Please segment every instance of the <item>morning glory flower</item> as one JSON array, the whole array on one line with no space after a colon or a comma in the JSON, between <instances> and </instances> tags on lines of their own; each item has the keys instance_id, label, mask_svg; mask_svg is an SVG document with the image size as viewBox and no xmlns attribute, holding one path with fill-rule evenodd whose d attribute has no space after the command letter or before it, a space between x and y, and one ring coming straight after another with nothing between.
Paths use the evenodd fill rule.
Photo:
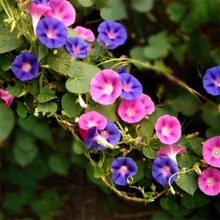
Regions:
<instances>
[{"instance_id":1,"label":"morning glory flower","mask_svg":"<svg viewBox=\"0 0 220 220\"><path fill-rule=\"evenodd\" d=\"M216 67L209 68L206 72L203 78L203 86L207 92L208 93L214 96L219 96L220 94L220 66L214 66Z\"/></svg>"},{"instance_id":2,"label":"morning glory flower","mask_svg":"<svg viewBox=\"0 0 220 220\"><path fill-rule=\"evenodd\" d=\"M121 80L122 84L122 90L121 97L128 100L132 100L138 98L142 93L143 89L141 84L135 77L130 74L126 73L121 73L119 76Z\"/></svg>"},{"instance_id":3,"label":"morning glory flower","mask_svg":"<svg viewBox=\"0 0 220 220\"><path fill-rule=\"evenodd\" d=\"M94 33L89 29L86 28L81 26L78 26L74 28L74 30L79 36L82 40L87 40L85 41L93 42L95 39Z\"/></svg>"},{"instance_id":4,"label":"morning glory flower","mask_svg":"<svg viewBox=\"0 0 220 220\"><path fill-rule=\"evenodd\" d=\"M179 169L176 162L174 160L167 156L159 156L161 157L157 157L153 162L152 167L152 174L154 179L159 183L164 186L167 186L171 184L176 180L178 175L174 175L171 179L170 178L173 174L177 173L179 170ZM170 179L170 183L169 180L169 178Z\"/></svg>"},{"instance_id":5,"label":"morning glory flower","mask_svg":"<svg viewBox=\"0 0 220 220\"><path fill-rule=\"evenodd\" d=\"M90 92L91 96L94 101L99 103L103 105L108 105L114 103L117 98L121 95L122 89L122 84L120 79L118 73L110 69L106 69L97 73L92 79L90 83Z\"/></svg>"},{"instance_id":6,"label":"morning glory flower","mask_svg":"<svg viewBox=\"0 0 220 220\"><path fill-rule=\"evenodd\" d=\"M220 171L217 169L213 168L209 168L203 171L202 172L201 176L199 176L198 181L198 185L201 191L207 195L211 196L215 196L219 194L220 192Z\"/></svg>"},{"instance_id":7,"label":"morning glory flower","mask_svg":"<svg viewBox=\"0 0 220 220\"><path fill-rule=\"evenodd\" d=\"M211 138L210 138L204 142L202 150L202 154L204 159L207 163L208 164L214 167L220 168L220 136L215 136Z\"/></svg>"},{"instance_id":8,"label":"morning glory flower","mask_svg":"<svg viewBox=\"0 0 220 220\"><path fill-rule=\"evenodd\" d=\"M168 115L164 115L164 116L159 117L155 125L156 135L162 143L167 144L173 144L179 140L181 136L181 127L180 123L176 117Z\"/></svg>"},{"instance_id":9,"label":"morning glory flower","mask_svg":"<svg viewBox=\"0 0 220 220\"><path fill-rule=\"evenodd\" d=\"M49 17L58 19L60 21L67 27L71 25L75 22L76 14L76 12L73 6L69 1L63 0L50 0L49 3L50 8L51 6L51 10L47 11L44 15L45 17Z\"/></svg>"},{"instance_id":10,"label":"morning glory flower","mask_svg":"<svg viewBox=\"0 0 220 220\"><path fill-rule=\"evenodd\" d=\"M113 21L103 21L98 27L98 35L97 40L99 44L103 43L107 48L108 49L114 49L119 46L125 43L125 42L127 38L127 34L125 28L120 23Z\"/></svg>"},{"instance_id":11,"label":"morning glory flower","mask_svg":"<svg viewBox=\"0 0 220 220\"><path fill-rule=\"evenodd\" d=\"M155 105L150 96L146 95L147 94L142 93L138 99L141 101L145 108L145 114L150 115L155 111Z\"/></svg>"},{"instance_id":12,"label":"morning glory flower","mask_svg":"<svg viewBox=\"0 0 220 220\"><path fill-rule=\"evenodd\" d=\"M89 45L85 42L79 38L77 37L70 37L67 39L66 46L66 50L74 57L80 58L84 58L87 57L88 53L88 47Z\"/></svg>"},{"instance_id":13,"label":"morning glory flower","mask_svg":"<svg viewBox=\"0 0 220 220\"><path fill-rule=\"evenodd\" d=\"M33 3L38 4L47 4L51 1L49 0L32 0Z\"/></svg>"},{"instance_id":14,"label":"morning glory flower","mask_svg":"<svg viewBox=\"0 0 220 220\"><path fill-rule=\"evenodd\" d=\"M36 33L40 41L47 47L51 49L55 48L59 48L63 46L66 42L68 33L66 28L62 23L62 22L55 18L43 18L38 22L36 30Z\"/></svg>"},{"instance_id":15,"label":"morning glory flower","mask_svg":"<svg viewBox=\"0 0 220 220\"><path fill-rule=\"evenodd\" d=\"M13 72L17 78L21 81L25 81L33 79L38 73L39 71L39 64L36 56L33 54L29 52L24 52L20 54L19 54L13 62L11 67Z\"/></svg>"},{"instance_id":16,"label":"morning glory flower","mask_svg":"<svg viewBox=\"0 0 220 220\"><path fill-rule=\"evenodd\" d=\"M133 159L124 157L118 157L111 163L111 167L112 175L111 177L114 182L118 185L122 185L123 186L128 184L128 178L134 176L137 172L137 166Z\"/></svg>"},{"instance_id":17,"label":"morning glory flower","mask_svg":"<svg viewBox=\"0 0 220 220\"><path fill-rule=\"evenodd\" d=\"M9 108L12 103L14 98L7 90L0 88L0 98L5 102L5 106Z\"/></svg>"},{"instance_id":18,"label":"morning glory flower","mask_svg":"<svg viewBox=\"0 0 220 220\"><path fill-rule=\"evenodd\" d=\"M124 67L120 67L119 69L118 67L117 73L120 74L124 73L128 73L127 69Z\"/></svg>"},{"instance_id":19,"label":"morning glory flower","mask_svg":"<svg viewBox=\"0 0 220 220\"><path fill-rule=\"evenodd\" d=\"M79 122L79 127L84 130L87 130L93 127L97 127L97 129L102 130L106 127L107 123L107 121L106 117L99 113L95 111L91 111L86 113L85 113L80 116L79 119L78 124Z\"/></svg>"},{"instance_id":20,"label":"morning glory flower","mask_svg":"<svg viewBox=\"0 0 220 220\"><path fill-rule=\"evenodd\" d=\"M97 130L96 127L93 127L89 129L86 140L86 147L89 148L92 146L98 149L99 150L104 150L109 147L113 148L118 142L120 140L121 136L120 132L118 128L113 122L109 121L108 120L107 126L102 130Z\"/></svg>"},{"instance_id":21,"label":"morning glory flower","mask_svg":"<svg viewBox=\"0 0 220 220\"><path fill-rule=\"evenodd\" d=\"M128 123L133 123L138 122L144 118L145 114L145 108L141 101L137 99L131 100L129 100L123 99L119 105L117 110L118 114L122 120Z\"/></svg>"},{"instance_id":22,"label":"morning glory flower","mask_svg":"<svg viewBox=\"0 0 220 220\"><path fill-rule=\"evenodd\" d=\"M167 156L174 160L176 162L177 162L176 160L176 156L177 154L181 154L185 152L186 152L186 148L184 147L179 146L175 145L169 145L165 146L159 150L158 150L156 154L157 156L158 157L163 156Z\"/></svg>"}]
</instances>

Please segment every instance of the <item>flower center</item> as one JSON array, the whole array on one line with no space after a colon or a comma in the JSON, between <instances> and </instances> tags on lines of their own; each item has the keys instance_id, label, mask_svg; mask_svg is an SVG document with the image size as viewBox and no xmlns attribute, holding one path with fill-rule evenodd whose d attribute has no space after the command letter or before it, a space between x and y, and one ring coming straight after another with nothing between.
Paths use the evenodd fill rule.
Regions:
<instances>
[{"instance_id":1,"label":"flower center","mask_svg":"<svg viewBox=\"0 0 220 220\"><path fill-rule=\"evenodd\" d=\"M122 166L120 167L119 172L123 175L127 174L128 173L128 169L127 166L123 165L125 166Z\"/></svg>"},{"instance_id":2,"label":"flower center","mask_svg":"<svg viewBox=\"0 0 220 220\"><path fill-rule=\"evenodd\" d=\"M116 38L116 34L113 32L108 32L107 34L110 39L115 39Z\"/></svg>"},{"instance_id":3,"label":"flower center","mask_svg":"<svg viewBox=\"0 0 220 220\"><path fill-rule=\"evenodd\" d=\"M32 66L30 63L24 63L22 66L22 70L25 72L29 72L31 70Z\"/></svg>"},{"instance_id":4,"label":"flower center","mask_svg":"<svg viewBox=\"0 0 220 220\"><path fill-rule=\"evenodd\" d=\"M218 79L215 79L214 84L215 86L220 87L220 78L216 78Z\"/></svg>"},{"instance_id":5,"label":"flower center","mask_svg":"<svg viewBox=\"0 0 220 220\"><path fill-rule=\"evenodd\" d=\"M106 86L105 84L104 92L107 94L111 94L113 91L113 86L111 84L107 84Z\"/></svg>"},{"instance_id":6,"label":"flower center","mask_svg":"<svg viewBox=\"0 0 220 220\"><path fill-rule=\"evenodd\" d=\"M206 184L210 186L212 186L214 184L214 180L212 178L208 178L206 181Z\"/></svg>"},{"instance_id":7,"label":"flower center","mask_svg":"<svg viewBox=\"0 0 220 220\"><path fill-rule=\"evenodd\" d=\"M165 175L169 175L170 173L170 167L168 166L164 166L162 169L163 174Z\"/></svg>"},{"instance_id":8,"label":"flower center","mask_svg":"<svg viewBox=\"0 0 220 220\"><path fill-rule=\"evenodd\" d=\"M55 39L56 38L56 34L54 30L48 30L46 34L49 39Z\"/></svg>"},{"instance_id":9,"label":"flower center","mask_svg":"<svg viewBox=\"0 0 220 220\"><path fill-rule=\"evenodd\" d=\"M214 156L216 157L220 157L220 148L214 148L213 153Z\"/></svg>"},{"instance_id":10,"label":"flower center","mask_svg":"<svg viewBox=\"0 0 220 220\"><path fill-rule=\"evenodd\" d=\"M80 54L81 51L80 50L78 47L73 47L72 49L75 54Z\"/></svg>"},{"instance_id":11,"label":"flower center","mask_svg":"<svg viewBox=\"0 0 220 220\"><path fill-rule=\"evenodd\" d=\"M127 92L133 91L132 90L132 89L130 85L129 84L125 84L124 86L123 84L123 90Z\"/></svg>"},{"instance_id":12,"label":"flower center","mask_svg":"<svg viewBox=\"0 0 220 220\"><path fill-rule=\"evenodd\" d=\"M104 130L100 132L100 134L103 138L107 139L109 136L109 132L105 130Z\"/></svg>"},{"instance_id":13,"label":"flower center","mask_svg":"<svg viewBox=\"0 0 220 220\"><path fill-rule=\"evenodd\" d=\"M162 135L167 136L170 132L168 127L163 127L161 131L162 133Z\"/></svg>"},{"instance_id":14,"label":"flower center","mask_svg":"<svg viewBox=\"0 0 220 220\"><path fill-rule=\"evenodd\" d=\"M128 109L127 112L126 112L129 117L135 116L134 115L135 113L133 109Z\"/></svg>"}]
</instances>

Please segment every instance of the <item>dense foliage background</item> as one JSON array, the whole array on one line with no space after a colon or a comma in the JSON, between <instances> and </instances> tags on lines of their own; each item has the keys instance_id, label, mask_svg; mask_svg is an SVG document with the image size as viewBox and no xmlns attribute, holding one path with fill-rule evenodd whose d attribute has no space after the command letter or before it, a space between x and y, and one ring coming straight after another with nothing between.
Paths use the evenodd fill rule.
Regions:
<instances>
[{"instance_id":1,"label":"dense foliage background","mask_svg":"<svg viewBox=\"0 0 220 220\"><path fill-rule=\"evenodd\" d=\"M98 198L100 206L94 206L93 202L85 203L94 208L95 216L100 212L113 213L121 202L123 211L132 206L117 199L115 194L99 179L100 171L93 168L83 153L85 149L83 142L76 141L74 132L67 122L73 122L81 110L76 97L71 95L71 88L65 90L62 85L64 78L59 74L68 72L71 61L67 54L63 53L55 58L48 56L47 62L50 75L42 83L46 86L40 92L39 85L39 79L33 79L28 84L13 79L11 64L18 53L29 47L22 22L31 23L31 17L26 10L18 5L25 1L20 0L14 1L1 0L0 11L0 87L5 88L15 97L11 107L6 109L4 102L0 99L1 187L1 204L0 219L67 219L62 210L72 210L71 219L80 218L76 214L80 208L80 201L89 200L94 201L94 195L90 192L98 189ZM142 123L141 132L147 135L152 135L156 118L167 112L178 117L182 125L183 132L195 138L181 140L187 147L188 153L178 159L181 167L191 167L201 156L201 142L210 137L220 135L219 97L213 97L206 92L202 85L202 78L209 67L220 65L220 0L192 0L188 1L168 0L155 1L151 0L70 0L76 11L76 20L72 27L79 25L90 28L97 37L97 26L104 20L111 20L118 21L126 27L128 38L125 44L110 52L101 53L98 47L92 53L89 59L94 63L104 62L106 57L117 58L124 56L134 60L130 63L119 60L103 63L104 68L110 68L120 61L120 65L125 64L131 73L142 83L145 93L149 95L155 103L157 108L149 124ZM188 180L184 183L189 186L182 195L158 198L154 203L141 206L141 210L149 210L152 219L213 219L219 217L220 197L208 197L197 190L192 197L194 188ZM114 118L114 106L99 109L101 106L91 106L95 111L99 110L110 118ZM141 169L136 181L143 179L142 185L148 186L144 176L149 174L149 167ZM42 59L51 52L41 45L37 45L37 55ZM75 69L80 68L92 73L98 69L78 64ZM154 153L148 149L142 153L146 158L152 158ZM79 91L81 85L91 79L83 78L76 86ZM11 21L3 8L6 7L13 16ZM61 118L58 112L66 113L71 119ZM70 200L72 207L67 209ZM79 186L86 187L83 191Z\"/></svg>"}]
</instances>

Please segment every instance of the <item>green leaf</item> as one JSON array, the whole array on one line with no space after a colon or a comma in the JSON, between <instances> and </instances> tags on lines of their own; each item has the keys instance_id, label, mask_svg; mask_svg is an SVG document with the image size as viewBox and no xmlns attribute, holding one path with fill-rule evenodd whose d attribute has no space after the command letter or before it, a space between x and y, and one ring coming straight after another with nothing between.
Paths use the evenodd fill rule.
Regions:
<instances>
[{"instance_id":1,"label":"green leaf","mask_svg":"<svg viewBox=\"0 0 220 220\"><path fill-rule=\"evenodd\" d=\"M54 155L50 155L49 158L48 162L50 167L52 171L58 174L63 175L67 175L70 165L69 161L67 157L61 154L52 154Z\"/></svg>"},{"instance_id":2,"label":"green leaf","mask_svg":"<svg viewBox=\"0 0 220 220\"><path fill-rule=\"evenodd\" d=\"M21 200L16 193L11 193L9 194L8 194L3 203L3 209L4 209L11 213L19 213L22 209L22 202Z\"/></svg>"},{"instance_id":3,"label":"green leaf","mask_svg":"<svg viewBox=\"0 0 220 220\"><path fill-rule=\"evenodd\" d=\"M18 122L21 128L28 132L32 132L33 130L37 125L38 121L37 119L34 115L30 115L28 118L18 118Z\"/></svg>"},{"instance_id":4,"label":"green leaf","mask_svg":"<svg viewBox=\"0 0 220 220\"><path fill-rule=\"evenodd\" d=\"M156 150L152 148L149 146L143 146L142 151L145 157L149 158L150 159L155 159L157 157L156 154Z\"/></svg>"},{"instance_id":5,"label":"green leaf","mask_svg":"<svg viewBox=\"0 0 220 220\"><path fill-rule=\"evenodd\" d=\"M145 56L143 51L143 47L139 46L137 46L133 47L130 51L130 55L132 59L140 61L147 61L146 57ZM143 68L143 66L135 62L132 63L139 68Z\"/></svg>"},{"instance_id":6,"label":"green leaf","mask_svg":"<svg viewBox=\"0 0 220 220\"><path fill-rule=\"evenodd\" d=\"M218 136L220 133L220 128L209 128L208 130L207 128L206 135L207 139L212 138L210 137Z\"/></svg>"},{"instance_id":7,"label":"green leaf","mask_svg":"<svg viewBox=\"0 0 220 220\"><path fill-rule=\"evenodd\" d=\"M46 190L48 191L44 191L40 196L41 197L33 201L31 205L32 209L35 213L41 217L52 216L56 214L59 210L61 206L61 203L60 198L57 192L50 190Z\"/></svg>"},{"instance_id":8,"label":"green leaf","mask_svg":"<svg viewBox=\"0 0 220 220\"><path fill-rule=\"evenodd\" d=\"M193 171L189 171L191 172L188 172L184 174L179 174L179 177L175 182L182 190L193 196L193 195L197 189L198 187L198 178L197 174Z\"/></svg>"},{"instance_id":9,"label":"green leaf","mask_svg":"<svg viewBox=\"0 0 220 220\"><path fill-rule=\"evenodd\" d=\"M33 150L27 151L28 150L23 150L19 147L15 145L13 148L13 153L15 160L20 166L24 167L33 161L33 160L36 156L38 152L38 148L35 146L31 149Z\"/></svg>"},{"instance_id":10,"label":"green leaf","mask_svg":"<svg viewBox=\"0 0 220 220\"><path fill-rule=\"evenodd\" d=\"M132 8L139 12L147 12L151 11L154 5L154 1L152 0L132 0L131 4Z\"/></svg>"},{"instance_id":11,"label":"green leaf","mask_svg":"<svg viewBox=\"0 0 220 220\"><path fill-rule=\"evenodd\" d=\"M203 138L199 137L195 137L191 139L188 139L186 142L187 148L189 147L199 156L203 155L202 154L202 148L203 142L206 140Z\"/></svg>"},{"instance_id":12,"label":"green leaf","mask_svg":"<svg viewBox=\"0 0 220 220\"><path fill-rule=\"evenodd\" d=\"M36 137L42 140L47 141L52 139L52 136L50 128L48 123L47 120L40 120L39 118L37 125L33 128L32 129L31 133Z\"/></svg>"},{"instance_id":13,"label":"green leaf","mask_svg":"<svg viewBox=\"0 0 220 220\"><path fill-rule=\"evenodd\" d=\"M172 2L170 3L169 3L166 9L166 13L169 14L169 17L171 21L180 21L181 17L182 18L186 11L186 6L180 2Z\"/></svg>"},{"instance_id":14,"label":"green leaf","mask_svg":"<svg viewBox=\"0 0 220 220\"><path fill-rule=\"evenodd\" d=\"M121 0L108 0L108 2L107 7L102 8L100 13L101 17L105 20L110 20L114 21L123 19L127 18L127 14L124 2Z\"/></svg>"},{"instance_id":15,"label":"green leaf","mask_svg":"<svg viewBox=\"0 0 220 220\"><path fill-rule=\"evenodd\" d=\"M135 183L141 180L145 177L146 170L146 166L144 162L141 160L142 161L138 161L136 162L137 168L137 172L133 177L133 182L131 183Z\"/></svg>"},{"instance_id":16,"label":"green leaf","mask_svg":"<svg viewBox=\"0 0 220 220\"><path fill-rule=\"evenodd\" d=\"M81 141L74 140L73 145L72 147L74 152L77 154L83 154L85 150L85 143Z\"/></svg>"},{"instance_id":17,"label":"green leaf","mask_svg":"<svg viewBox=\"0 0 220 220\"><path fill-rule=\"evenodd\" d=\"M45 87L42 88L39 95L37 96L37 100L41 103L45 103L50 101L58 97L54 94L55 92L49 88L45 86Z\"/></svg>"},{"instance_id":18,"label":"green leaf","mask_svg":"<svg viewBox=\"0 0 220 220\"><path fill-rule=\"evenodd\" d=\"M10 32L9 26L6 26L3 21L6 18L2 15L4 14L1 14L0 19L0 31L1 29L0 36L0 40L1 38L0 45L0 54L8 52L13 50L17 48L21 45L22 41L22 40L17 38L17 32L13 31L14 32Z\"/></svg>"},{"instance_id":19,"label":"green leaf","mask_svg":"<svg viewBox=\"0 0 220 220\"><path fill-rule=\"evenodd\" d=\"M91 7L94 3L94 1L92 0L78 0L78 1L82 6L87 7Z\"/></svg>"},{"instance_id":20,"label":"green leaf","mask_svg":"<svg viewBox=\"0 0 220 220\"><path fill-rule=\"evenodd\" d=\"M38 41L37 40L36 48L35 52L38 59L38 63L39 62L44 58L46 57L44 56L46 56L48 52L48 48L43 44Z\"/></svg>"},{"instance_id":21,"label":"green leaf","mask_svg":"<svg viewBox=\"0 0 220 220\"><path fill-rule=\"evenodd\" d=\"M98 165L100 164L96 164L94 168L94 177L98 179L102 176L104 175L104 170L102 169L103 168Z\"/></svg>"},{"instance_id":22,"label":"green leaf","mask_svg":"<svg viewBox=\"0 0 220 220\"><path fill-rule=\"evenodd\" d=\"M49 103L39 103L37 108L36 111L41 112L42 112L43 116L51 117L52 116L55 114L58 108L57 104L55 102L51 102Z\"/></svg>"},{"instance_id":23,"label":"green leaf","mask_svg":"<svg viewBox=\"0 0 220 220\"><path fill-rule=\"evenodd\" d=\"M16 80L15 83L15 85L11 86L9 86L8 85L7 90L12 96L17 97L22 93L23 89L22 90L23 86L22 82Z\"/></svg>"},{"instance_id":24,"label":"green leaf","mask_svg":"<svg viewBox=\"0 0 220 220\"><path fill-rule=\"evenodd\" d=\"M72 94L67 93L62 96L61 103L62 107L65 112L69 117L74 118L78 116L79 116L80 113L82 109L79 104L80 103L76 103L76 98L71 95Z\"/></svg>"},{"instance_id":25,"label":"green leaf","mask_svg":"<svg viewBox=\"0 0 220 220\"><path fill-rule=\"evenodd\" d=\"M195 162L197 162L200 158L200 156L193 154L193 151L191 150L187 150L185 153L178 156L178 163L179 167L184 168L182 167L187 168L189 168L193 166Z\"/></svg>"},{"instance_id":26,"label":"green leaf","mask_svg":"<svg viewBox=\"0 0 220 220\"><path fill-rule=\"evenodd\" d=\"M13 111L9 108L8 108L4 105L6 104L0 103L0 143L5 140L9 136L13 129L15 122Z\"/></svg>"},{"instance_id":27,"label":"green leaf","mask_svg":"<svg viewBox=\"0 0 220 220\"><path fill-rule=\"evenodd\" d=\"M56 72L60 73L61 74L66 75L69 70L71 63L71 58L70 54L65 51L65 49L58 49L56 54L52 54L48 57L47 62L50 68Z\"/></svg>"},{"instance_id":28,"label":"green leaf","mask_svg":"<svg viewBox=\"0 0 220 220\"><path fill-rule=\"evenodd\" d=\"M93 76L100 71L100 69L93 65L80 61L74 61L71 65L69 72L66 74L71 78L68 78L66 82L66 86L67 90L73 93L82 94L80 93L85 93L89 92L89 88L90 82Z\"/></svg>"},{"instance_id":29,"label":"green leaf","mask_svg":"<svg viewBox=\"0 0 220 220\"><path fill-rule=\"evenodd\" d=\"M20 118L26 118L27 116L27 110L26 106L22 103L21 102L17 102L17 113Z\"/></svg>"}]
</instances>

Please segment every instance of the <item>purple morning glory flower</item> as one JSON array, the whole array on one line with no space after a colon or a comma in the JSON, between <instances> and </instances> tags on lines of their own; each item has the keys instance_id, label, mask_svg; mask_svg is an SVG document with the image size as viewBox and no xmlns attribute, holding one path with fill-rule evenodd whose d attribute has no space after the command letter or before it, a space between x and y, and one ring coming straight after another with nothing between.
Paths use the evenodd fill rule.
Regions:
<instances>
[{"instance_id":1,"label":"purple morning glory flower","mask_svg":"<svg viewBox=\"0 0 220 220\"><path fill-rule=\"evenodd\" d=\"M152 166L152 174L154 179L159 183L164 186L168 186L169 184L169 179L171 176L179 171L179 169L176 162L174 160L167 156L160 156L155 159ZM171 184L176 180L177 176L178 175L176 175L171 178L170 183Z\"/></svg>"},{"instance_id":2,"label":"purple morning glory flower","mask_svg":"<svg viewBox=\"0 0 220 220\"><path fill-rule=\"evenodd\" d=\"M118 67L117 73L120 74L124 73L128 73L126 68L124 67L120 67L119 69Z\"/></svg>"},{"instance_id":3,"label":"purple morning glory flower","mask_svg":"<svg viewBox=\"0 0 220 220\"><path fill-rule=\"evenodd\" d=\"M68 33L67 30L66 26L60 21L58 19L54 18L46 17L48 18L44 18L39 21L36 28L36 33L40 41L47 47L51 49L55 48L59 48L63 46L66 42Z\"/></svg>"},{"instance_id":4,"label":"purple morning glory flower","mask_svg":"<svg viewBox=\"0 0 220 220\"><path fill-rule=\"evenodd\" d=\"M109 49L114 49L120 45L124 44L127 38L127 34L125 29L120 23L113 21L104 21L98 26L98 30L99 34L98 35L97 40L99 44L104 43L105 46Z\"/></svg>"},{"instance_id":5,"label":"purple morning glory flower","mask_svg":"<svg viewBox=\"0 0 220 220\"><path fill-rule=\"evenodd\" d=\"M77 37L71 37L67 39L66 45L66 49L72 56L80 58L85 58L88 54L88 47L89 47L88 43L84 42L84 41Z\"/></svg>"},{"instance_id":6,"label":"purple morning glory flower","mask_svg":"<svg viewBox=\"0 0 220 220\"><path fill-rule=\"evenodd\" d=\"M33 3L38 4L45 4L49 3L50 0L32 0Z\"/></svg>"},{"instance_id":7,"label":"purple morning glory flower","mask_svg":"<svg viewBox=\"0 0 220 220\"><path fill-rule=\"evenodd\" d=\"M121 185L123 186L128 184L128 178L134 176L137 172L137 166L133 159L124 157L118 157L111 163L112 179L116 184Z\"/></svg>"},{"instance_id":8,"label":"purple morning glory flower","mask_svg":"<svg viewBox=\"0 0 220 220\"><path fill-rule=\"evenodd\" d=\"M24 53L19 54L13 62L11 67L13 72L17 78L21 81L25 81L33 79L37 74L39 71L39 64L36 56L33 54L29 52L22 52Z\"/></svg>"},{"instance_id":9,"label":"purple morning glory flower","mask_svg":"<svg viewBox=\"0 0 220 220\"><path fill-rule=\"evenodd\" d=\"M122 83L122 90L121 97L127 100L131 100L136 99L142 94L143 89L141 84L135 77L130 74L126 73L123 73L119 75Z\"/></svg>"},{"instance_id":10,"label":"purple morning glory flower","mask_svg":"<svg viewBox=\"0 0 220 220\"><path fill-rule=\"evenodd\" d=\"M207 92L208 93L214 96L216 96L220 95L220 66L214 66L216 67L209 68L206 72L203 78L203 86Z\"/></svg>"},{"instance_id":11,"label":"purple morning glory flower","mask_svg":"<svg viewBox=\"0 0 220 220\"><path fill-rule=\"evenodd\" d=\"M102 130L97 130L96 127L93 127L89 129L86 139L86 147L89 148L92 146L98 149L99 150L104 150L109 147L113 147L117 144L121 137L121 136L120 132L118 128L113 122L109 121L108 120L107 126Z\"/></svg>"}]
</instances>

